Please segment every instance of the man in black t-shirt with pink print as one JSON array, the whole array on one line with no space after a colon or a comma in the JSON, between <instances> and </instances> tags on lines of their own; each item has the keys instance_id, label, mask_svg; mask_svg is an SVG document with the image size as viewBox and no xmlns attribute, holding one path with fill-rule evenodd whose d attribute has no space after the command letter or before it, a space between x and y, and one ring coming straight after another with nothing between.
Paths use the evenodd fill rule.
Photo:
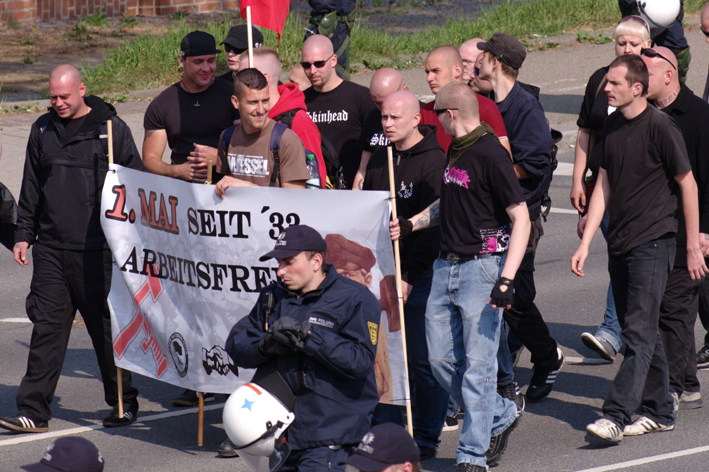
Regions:
<instances>
[{"instance_id":1,"label":"man in black t-shirt with pink print","mask_svg":"<svg viewBox=\"0 0 709 472\"><path fill-rule=\"evenodd\" d=\"M459 405L466 405L465 417L456 454L457 472L482 472L499 460L521 413L513 402L499 395L494 388L480 389L468 387L475 385L497 385L497 357L503 308L511 306L513 292L512 283L524 255L530 232L529 213L509 155L489 126L480 122L477 98L471 88L461 82L454 82L440 89L436 97L434 111L447 134L453 136L441 189L441 198L417 215L408 220L400 218L390 224L392 240L440 223L441 254L434 264L432 287L426 310L426 335L431 367L435 377Z\"/></svg>"},{"instance_id":2,"label":"man in black t-shirt with pink print","mask_svg":"<svg viewBox=\"0 0 709 472\"><path fill-rule=\"evenodd\" d=\"M677 186L681 194L687 234L687 267L692 280L701 279L708 271L700 248L697 186L692 173L681 131L675 121L648 104L646 98L649 76L647 68L640 56L619 56L611 63L605 88L610 105L618 109L608 117L604 127L603 153L596 188L589 205L588 219L581 244L571 260L571 269L577 276L584 276L583 268L591 241L607 208L610 220L607 235L610 277L621 329L621 340L626 346L625 357L603 403L603 417L585 427L589 434L607 441L618 442L625 436L674 430L673 400L670 395L667 362L658 327L660 305L670 271L673 267L676 249L675 235L677 231ZM632 423L632 414L641 406L642 415Z\"/></svg>"}]
</instances>

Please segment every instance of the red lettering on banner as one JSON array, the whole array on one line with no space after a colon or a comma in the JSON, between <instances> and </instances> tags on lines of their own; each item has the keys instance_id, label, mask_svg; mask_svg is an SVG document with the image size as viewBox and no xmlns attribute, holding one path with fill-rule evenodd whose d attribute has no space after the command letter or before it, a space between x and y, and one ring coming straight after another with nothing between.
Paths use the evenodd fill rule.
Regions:
<instances>
[{"instance_id":1,"label":"red lettering on banner","mask_svg":"<svg viewBox=\"0 0 709 472\"><path fill-rule=\"evenodd\" d=\"M141 347L144 353L151 351L157 365L156 376L159 378L164 374L168 366L168 362L152 332L151 325L141 310L140 306L151 294L154 303L162 292L163 288L160 279L151 275L149 271L146 281L134 295L134 301L137 311L137 313L131 321L119 334L114 342L114 352L118 358L121 358L130 344L137 338L141 328L145 331L145 337L141 343Z\"/></svg>"}]
</instances>

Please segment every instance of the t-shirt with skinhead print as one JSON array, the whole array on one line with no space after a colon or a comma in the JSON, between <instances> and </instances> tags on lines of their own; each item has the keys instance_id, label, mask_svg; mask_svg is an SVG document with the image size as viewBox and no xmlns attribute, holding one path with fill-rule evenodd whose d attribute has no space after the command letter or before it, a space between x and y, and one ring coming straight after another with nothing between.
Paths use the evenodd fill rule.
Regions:
<instances>
[{"instance_id":1,"label":"t-shirt with skinhead print","mask_svg":"<svg viewBox=\"0 0 709 472\"><path fill-rule=\"evenodd\" d=\"M257 185L266 187L270 186L274 165L273 154L270 149L270 140L275 124L274 120L270 120L265 128L256 133L246 134L240 123L234 131L227 151L223 149L221 136L219 142L216 172L250 182ZM281 138L279 150L279 174L276 180L275 186L280 187L284 183L309 180L310 175L306 165L305 151L301 141L291 129L286 129Z\"/></svg>"}]
</instances>

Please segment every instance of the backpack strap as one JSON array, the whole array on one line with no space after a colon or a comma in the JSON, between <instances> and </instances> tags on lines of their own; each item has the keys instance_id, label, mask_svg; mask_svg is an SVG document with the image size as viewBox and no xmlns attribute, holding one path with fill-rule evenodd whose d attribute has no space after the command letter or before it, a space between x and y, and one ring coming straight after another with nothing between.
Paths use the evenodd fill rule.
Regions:
<instances>
[{"instance_id":1,"label":"backpack strap","mask_svg":"<svg viewBox=\"0 0 709 472\"><path fill-rule=\"evenodd\" d=\"M286 125L289 129L293 129L292 128L293 121L295 116L299 110L297 109L293 109L276 116L272 119L277 122L280 122Z\"/></svg>"},{"instance_id":2,"label":"backpack strap","mask_svg":"<svg viewBox=\"0 0 709 472\"><path fill-rule=\"evenodd\" d=\"M222 148L226 154L227 152L228 154L228 147L231 141L234 132L238 124L237 125L233 125L226 129L222 134L222 138L221 142Z\"/></svg>"},{"instance_id":3,"label":"backpack strap","mask_svg":"<svg viewBox=\"0 0 709 472\"><path fill-rule=\"evenodd\" d=\"M280 163L279 152L282 135L288 127L284 124L277 121L272 131L269 148L273 155L274 165L269 186L274 188L280 169Z\"/></svg>"}]
</instances>

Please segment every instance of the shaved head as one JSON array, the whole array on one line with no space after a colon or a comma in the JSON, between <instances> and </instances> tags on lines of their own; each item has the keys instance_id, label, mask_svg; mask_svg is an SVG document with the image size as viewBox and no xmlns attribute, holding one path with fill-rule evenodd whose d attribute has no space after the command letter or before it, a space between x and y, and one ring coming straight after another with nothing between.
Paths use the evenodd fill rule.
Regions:
<instances>
[{"instance_id":1,"label":"shaved head","mask_svg":"<svg viewBox=\"0 0 709 472\"><path fill-rule=\"evenodd\" d=\"M670 97L679 92L680 86L679 75L677 69L677 61L673 52L669 48L655 46L652 50L657 54L655 57L649 57L645 54L640 56L647 67L648 73L648 79L647 98L654 101L657 108L663 108L670 104L674 99Z\"/></svg>"},{"instance_id":2,"label":"shaved head","mask_svg":"<svg viewBox=\"0 0 709 472\"><path fill-rule=\"evenodd\" d=\"M84 99L86 87L82 80L79 70L75 66L65 64L55 67L50 74L49 81L49 94L52 107L61 119L70 119L79 118L86 115L90 110L85 104Z\"/></svg>"},{"instance_id":3,"label":"shaved head","mask_svg":"<svg viewBox=\"0 0 709 472\"><path fill-rule=\"evenodd\" d=\"M458 114L462 121L479 120L479 115L478 102L474 91L469 87L462 83L458 82L449 84L442 88L436 96L435 109L457 108Z\"/></svg>"},{"instance_id":4,"label":"shaved head","mask_svg":"<svg viewBox=\"0 0 709 472\"><path fill-rule=\"evenodd\" d=\"M76 67L72 65L67 64L63 64L56 67L51 71L49 79L50 82L59 81L63 82L68 81L73 84L77 86L82 83L82 79L80 71Z\"/></svg>"},{"instance_id":5,"label":"shaved head","mask_svg":"<svg viewBox=\"0 0 709 472\"><path fill-rule=\"evenodd\" d=\"M467 41L462 44L459 49L459 53L461 57L463 69L463 81L467 82L472 80L474 64L480 51L477 47L477 44L481 42L486 42L480 38L475 38Z\"/></svg>"},{"instance_id":6,"label":"shaved head","mask_svg":"<svg viewBox=\"0 0 709 472\"><path fill-rule=\"evenodd\" d=\"M461 57L457 49L451 46L445 45L434 49L426 56L425 65L426 79L432 92L437 93L440 88L450 83L463 80L463 69Z\"/></svg>"},{"instance_id":7,"label":"shaved head","mask_svg":"<svg viewBox=\"0 0 709 472\"><path fill-rule=\"evenodd\" d=\"M334 54L333 44L329 38L323 35L313 35L306 39L303 44L302 49L303 54L307 51L309 52L315 50L321 51L328 56Z\"/></svg>"},{"instance_id":8,"label":"shaved head","mask_svg":"<svg viewBox=\"0 0 709 472\"><path fill-rule=\"evenodd\" d=\"M380 111L384 101L391 93L404 89L408 89L406 86L403 75L398 71L392 68L383 68L376 71L373 75L370 82L370 93L375 104Z\"/></svg>"},{"instance_id":9,"label":"shaved head","mask_svg":"<svg viewBox=\"0 0 709 472\"><path fill-rule=\"evenodd\" d=\"M415 114L420 112L420 102L412 92L402 90L391 93L384 101L383 106L395 106L393 105L401 106L402 111L412 116Z\"/></svg>"},{"instance_id":10,"label":"shaved head","mask_svg":"<svg viewBox=\"0 0 709 472\"><path fill-rule=\"evenodd\" d=\"M269 86L277 86L282 69L281 63L278 53L273 49L265 47L260 47L253 50L253 58L254 68L258 69L264 75L268 74L268 78ZM240 59L239 70L243 70L249 68L248 55L243 55Z\"/></svg>"},{"instance_id":11,"label":"shaved head","mask_svg":"<svg viewBox=\"0 0 709 472\"><path fill-rule=\"evenodd\" d=\"M381 108L382 119L382 127L387 138L396 145L397 150L402 151L408 149L423 139L418 129L421 117L419 101L413 93L403 90L392 92L384 101Z\"/></svg>"}]
</instances>

